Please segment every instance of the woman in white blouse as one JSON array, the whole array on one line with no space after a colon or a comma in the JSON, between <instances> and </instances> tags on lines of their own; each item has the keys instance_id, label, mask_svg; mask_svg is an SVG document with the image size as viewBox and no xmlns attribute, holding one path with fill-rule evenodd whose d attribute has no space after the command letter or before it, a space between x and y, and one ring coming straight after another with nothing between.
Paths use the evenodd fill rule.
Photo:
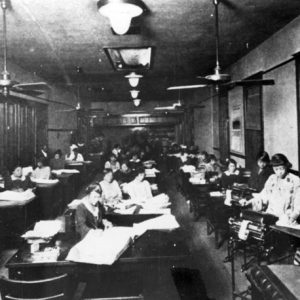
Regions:
<instances>
[{"instance_id":1,"label":"woman in white blouse","mask_svg":"<svg viewBox=\"0 0 300 300\"><path fill-rule=\"evenodd\" d=\"M271 164L275 174L270 175L262 191L254 198L248 201L241 201L242 205L252 204L253 210L262 210L266 207L266 212L274 215L280 218L287 217L291 223L297 219L300 213L299 196L295 197L299 192L300 182L300 178L290 172L291 164L285 155L279 153L274 155L271 160Z\"/></svg>"},{"instance_id":2,"label":"woman in white blouse","mask_svg":"<svg viewBox=\"0 0 300 300\"><path fill-rule=\"evenodd\" d=\"M131 199L143 202L144 201L153 198L150 183L146 180L144 180L145 176L145 169L142 167L138 167L140 168L137 168L133 176L134 178L131 182L127 184L125 189L126 191L129 195Z\"/></svg>"},{"instance_id":3,"label":"woman in white blouse","mask_svg":"<svg viewBox=\"0 0 300 300\"><path fill-rule=\"evenodd\" d=\"M113 172L111 169L104 169L103 174L104 172L104 176L103 179L99 184L102 191L102 197L105 203L110 204L117 202L122 199L122 193L120 188L119 185L115 179L114 181Z\"/></svg>"}]
</instances>

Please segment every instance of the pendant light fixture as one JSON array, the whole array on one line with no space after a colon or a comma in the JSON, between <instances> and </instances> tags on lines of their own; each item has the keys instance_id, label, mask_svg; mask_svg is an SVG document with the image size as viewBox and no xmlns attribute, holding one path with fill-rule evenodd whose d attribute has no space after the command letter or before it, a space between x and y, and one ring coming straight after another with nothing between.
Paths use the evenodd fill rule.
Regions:
<instances>
[{"instance_id":1,"label":"pendant light fixture","mask_svg":"<svg viewBox=\"0 0 300 300\"><path fill-rule=\"evenodd\" d=\"M139 79L143 77L143 75L137 74L135 72L131 72L131 73L125 76L125 78L128 78L130 86L133 87L137 87L139 83Z\"/></svg>"},{"instance_id":2,"label":"pendant light fixture","mask_svg":"<svg viewBox=\"0 0 300 300\"><path fill-rule=\"evenodd\" d=\"M140 99L136 98L138 99L133 99L134 106L137 107L140 105L141 101L141 99Z\"/></svg>"},{"instance_id":3,"label":"pendant light fixture","mask_svg":"<svg viewBox=\"0 0 300 300\"><path fill-rule=\"evenodd\" d=\"M134 99L138 97L140 91L138 90L130 90L131 97Z\"/></svg>"},{"instance_id":4,"label":"pendant light fixture","mask_svg":"<svg viewBox=\"0 0 300 300\"><path fill-rule=\"evenodd\" d=\"M131 24L131 19L140 15L143 13L143 3L138 0L101 0L97 2L98 9L100 14L108 18L110 21L111 26L116 34L120 35L124 35L129 29Z\"/></svg>"}]
</instances>

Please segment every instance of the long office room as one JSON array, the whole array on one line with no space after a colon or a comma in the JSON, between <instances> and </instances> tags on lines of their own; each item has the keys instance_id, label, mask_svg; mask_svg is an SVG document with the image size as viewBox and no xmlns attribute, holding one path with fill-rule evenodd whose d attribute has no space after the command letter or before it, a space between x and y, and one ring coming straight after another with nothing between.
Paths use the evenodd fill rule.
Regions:
<instances>
[{"instance_id":1,"label":"long office room","mask_svg":"<svg viewBox=\"0 0 300 300\"><path fill-rule=\"evenodd\" d=\"M52 300L56 299L123 300L300 300L300 125L300 0L84 0L0 0L0 300Z\"/></svg>"}]
</instances>

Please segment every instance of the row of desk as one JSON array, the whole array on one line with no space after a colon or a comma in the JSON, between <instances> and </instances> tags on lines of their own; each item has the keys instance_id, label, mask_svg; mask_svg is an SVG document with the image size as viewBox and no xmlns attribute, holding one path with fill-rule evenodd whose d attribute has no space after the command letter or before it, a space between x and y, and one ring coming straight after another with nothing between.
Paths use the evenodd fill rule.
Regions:
<instances>
[{"instance_id":1,"label":"row of desk","mask_svg":"<svg viewBox=\"0 0 300 300\"><path fill-rule=\"evenodd\" d=\"M63 213L68 203L70 203L77 195L82 185L86 183L86 173L93 174L93 165L87 166L69 166L69 168L76 168L80 173L69 174L71 173L54 174L54 178L59 180L57 183L49 185L45 184L41 185L37 185L34 192L36 196L24 201L0 201L0 236L1 244L3 248L18 241L18 236L36 221L43 219L47 219L54 218Z\"/></svg>"}]
</instances>

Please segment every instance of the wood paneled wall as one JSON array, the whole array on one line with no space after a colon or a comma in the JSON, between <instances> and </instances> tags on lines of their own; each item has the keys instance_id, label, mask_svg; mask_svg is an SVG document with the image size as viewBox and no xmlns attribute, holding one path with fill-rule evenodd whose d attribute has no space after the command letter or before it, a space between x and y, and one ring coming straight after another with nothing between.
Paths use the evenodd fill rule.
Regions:
<instances>
[{"instance_id":1,"label":"wood paneled wall","mask_svg":"<svg viewBox=\"0 0 300 300\"><path fill-rule=\"evenodd\" d=\"M24 165L33 164L38 145L47 141L45 126L47 126L47 106L22 100L10 96L6 98L2 97L0 99L0 169L10 169L15 163L19 162ZM39 135L37 135L37 123L39 128Z\"/></svg>"}]
</instances>

